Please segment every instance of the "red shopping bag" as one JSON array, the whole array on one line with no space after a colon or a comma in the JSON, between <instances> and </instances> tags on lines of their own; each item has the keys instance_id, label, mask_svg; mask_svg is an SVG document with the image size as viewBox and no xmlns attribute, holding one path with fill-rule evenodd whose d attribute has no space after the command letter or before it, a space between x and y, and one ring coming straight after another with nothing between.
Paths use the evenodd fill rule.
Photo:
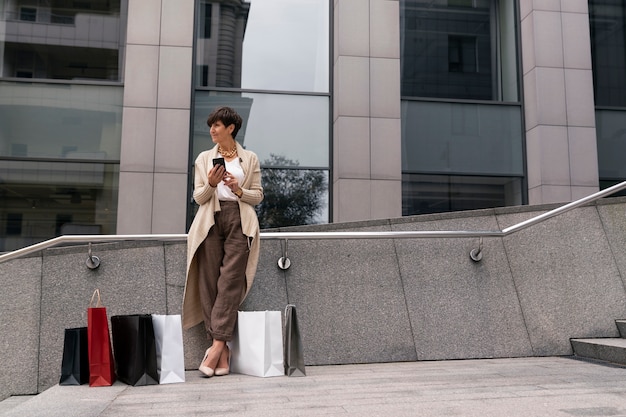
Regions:
<instances>
[{"instance_id":1,"label":"red shopping bag","mask_svg":"<svg viewBox=\"0 0 626 417\"><path fill-rule=\"evenodd\" d=\"M110 337L106 308L102 306L99 289L96 289L93 294L88 309L88 347L89 369L90 375L89 382L89 386L111 386L115 381L115 369ZM97 300L94 306L94 300L97 295Z\"/></svg>"}]
</instances>

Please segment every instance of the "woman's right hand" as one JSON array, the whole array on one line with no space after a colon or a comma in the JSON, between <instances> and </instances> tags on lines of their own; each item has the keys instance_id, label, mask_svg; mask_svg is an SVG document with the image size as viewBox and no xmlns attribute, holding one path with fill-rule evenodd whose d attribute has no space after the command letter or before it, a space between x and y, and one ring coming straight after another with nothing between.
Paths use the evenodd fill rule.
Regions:
<instances>
[{"instance_id":1,"label":"woman's right hand","mask_svg":"<svg viewBox=\"0 0 626 417\"><path fill-rule=\"evenodd\" d=\"M225 167L219 164L213 166L208 173L208 177L209 185L214 188L222 181L226 173Z\"/></svg>"}]
</instances>

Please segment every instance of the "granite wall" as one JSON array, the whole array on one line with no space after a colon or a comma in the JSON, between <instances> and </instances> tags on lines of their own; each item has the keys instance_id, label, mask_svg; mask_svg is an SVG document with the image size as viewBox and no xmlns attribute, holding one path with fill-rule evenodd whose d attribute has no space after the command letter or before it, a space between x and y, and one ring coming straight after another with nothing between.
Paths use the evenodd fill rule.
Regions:
<instances>
[{"instance_id":1,"label":"granite wall","mask_svg":"<svg viewBox=\"0 0 626 417\"><path fill-rule=\"evenodd\" d=\"M571 355L570 337L618 337L615 319L626 318L626 198L612 198L582 207L505 237L483 238L481 262L472 262L468 253L479 245L478 238L371 239L333 240L289 240L288 253L292 266L284 272L276 264L282 253L282 240L264 240L255 284L242 310L283 310L287 303L296 304L307 365L451 359ZM9 396L39 392L59 382L64 328L86 326L86 312L94 288L99 288L109 315L144 313L179 314L184 286L186 249L185 242L123 242L93 245L93 251L102 261L96 270L86 268L87 245L48 249L37 255L0 264L0 362L0 400ZM364 222L290 228L286 231L502 230L557 206L514 207ZM186 368L196 369L207 346L201 325L184 333Z\"/></svg>"}]
</instances>

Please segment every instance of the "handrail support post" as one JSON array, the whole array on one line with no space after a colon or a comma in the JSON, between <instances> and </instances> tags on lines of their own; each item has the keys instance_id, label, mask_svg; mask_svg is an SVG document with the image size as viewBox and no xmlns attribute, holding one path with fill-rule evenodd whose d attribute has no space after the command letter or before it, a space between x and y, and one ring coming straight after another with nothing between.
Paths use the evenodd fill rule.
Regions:
<instances>
[{"instance_id":1,"label":"handrail support post","mask_svg":"<svg viewBox=\"0 0 626 417\"><path fill-rule=\"evenodd\" d=\"M89 269L93 270L98 268L100 265L100 260L98 256L92 254L92 244L93 243L89 242L88 247L88 257L86 261L86 265Z\"/></svg>"},{"instance_id":2,"label":"handrail support post","mask_svg":"<svg viewBox=\"0 0 626 417\"><path fill-rule=\"evenodd\" d=\"M282 255L280 259L279 257L278 263L278 267L283 270L287 270L290 266L291 264L290 260L287 256L287 253L288 239L284 239L284 247L282 241L281 243Z\"/></svg>"},{"instance_id":3,"label":"handrail support post","mask_svg":"<svg viewBox=\"0 0 626 417\"><path fill-rule=\"evenodd\" d=\"M483 241L482 237L479 237L479 244L478 248L472 249L470 252L470 257L472 261L476 262L480 262L482 259L482 251Z\"/></svg>"}]
</instances>

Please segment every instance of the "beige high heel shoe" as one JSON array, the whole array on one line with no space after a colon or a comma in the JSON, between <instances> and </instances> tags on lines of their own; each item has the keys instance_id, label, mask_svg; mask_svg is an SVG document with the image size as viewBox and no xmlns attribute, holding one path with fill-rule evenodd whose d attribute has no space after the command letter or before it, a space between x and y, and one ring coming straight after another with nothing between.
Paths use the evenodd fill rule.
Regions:
<instances>
[{"instance_id":1,"label":"beige high heel shoe","mask_svg":"<svg viewBox=\"0 0 626 417\"><path fill-rule=\"evenodd\" d=\"M215 377L216 376L224 376L229 374L230 368L231 351L227 345L225 345L225 349L227 350L227 360L228 366L225 368L216 368L214 372Z\"/></svg>"},{"instance_id":2,"label":"beige high heel shoe","mask_svg":"<svg viewBox=\"0 0 626 417\"><path fill-rule=\"evenodd\" d=\"M211 347L209 347L206 351L203 359L198 369L203 375L207 377L211 377L215 375L215 370L207 366L203 366L205 362L208 357Z\"/></svg>"}]
</instances>

